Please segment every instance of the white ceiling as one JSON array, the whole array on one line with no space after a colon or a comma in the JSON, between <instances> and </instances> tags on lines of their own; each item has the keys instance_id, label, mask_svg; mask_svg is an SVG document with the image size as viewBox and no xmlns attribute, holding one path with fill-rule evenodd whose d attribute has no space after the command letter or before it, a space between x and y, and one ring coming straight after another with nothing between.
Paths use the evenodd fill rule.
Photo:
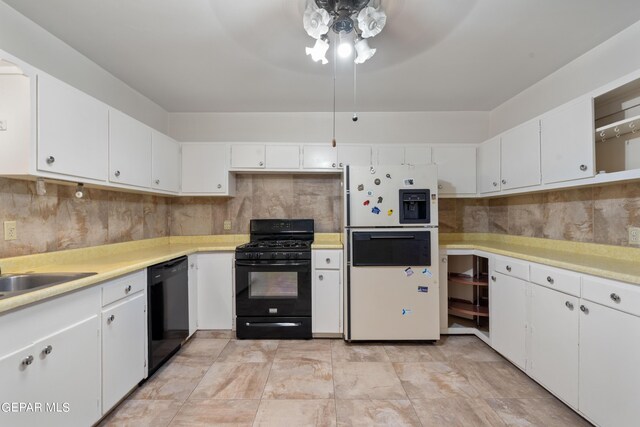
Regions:
<instances>
[{"instance_id":1,"label":"white ceiling","mask_svg":"<svg viewBox=\"0 0 640 427\"><path fill-rule=\"evenodd\" d=\"M322 66L304 55L304 47L314 44L302 27L303 0L3 0L170 112L224 111L328 111L332 109L332 86L333 64ZM358 111L431 111L490 110L583 53L640 19L640 0L381 0L388 15L387 26L369 45L378 48L376 56L358 68ZM353 75L351 62L338 63L338 110L353 109Z\"/></svg>"}]
</instances>

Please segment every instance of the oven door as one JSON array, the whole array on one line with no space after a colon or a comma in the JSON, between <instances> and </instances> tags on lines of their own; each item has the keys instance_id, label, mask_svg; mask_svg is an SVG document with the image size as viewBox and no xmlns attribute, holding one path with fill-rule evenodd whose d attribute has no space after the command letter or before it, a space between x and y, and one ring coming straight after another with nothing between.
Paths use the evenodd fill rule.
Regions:
<instances>
[{"instance_id":1,"label":"oven door","mask_svg":"<svg viewBox=\"0 0 640 427\"><path fill-rule=\"evenodd\" d=\"M291 316L311 316L311 260L288 261L284 260L272 261L256 261L236 260L236 316L276 317Z\"/></svg>"}]
</instances>

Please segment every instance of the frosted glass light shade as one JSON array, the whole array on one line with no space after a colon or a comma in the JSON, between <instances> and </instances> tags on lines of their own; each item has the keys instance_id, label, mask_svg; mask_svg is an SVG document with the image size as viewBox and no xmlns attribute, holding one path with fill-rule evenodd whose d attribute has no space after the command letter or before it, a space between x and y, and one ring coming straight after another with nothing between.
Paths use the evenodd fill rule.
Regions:
<instances>
[{"instance_id":1,"label":"frosted glass light shade","mask_svg":"<svg viewBox=\"0 0 640 427\"><path fill-rule=\"evenodd\" d=\"M373 56L376 52L376 48L370 48L366 39L358 39L355 44L355 48L357 55L354 61L357 64L361 64L365 62Z\"/></svg>"},{"instance_id":2,"label":"frosted glass light shade","mask_svg":"<svg viewBox=\"0 0 640 427\"><path fill-rule=\"evenodd\" d=\"M362 32L361 35L364 38L368 38L373 37L380 33L385 26L387 17L383 10L370 7L363 8L359 13L357 18L358 26Z\"/></svg>"},{"instance_id":3,"label":"frosted glass light shade","mask_svg":"<svg viewBox=\"0 0 640 427\"><path fill-rule=\"evenodd\" d=\"M322 35L326 34L329 30L329 24L331 21L331 17L326 10L315 7L310 4L305 11L303 17L303 25L308 35L316 39L320 39Z\"/></svg>"},{"instance_id":4,"label":"frosted glass light shade","mask_svg":"<svg viewBox=\"0 0 640 427\"><path fill-rule=\"evenodd\" d=\"M310 55L313 61L316 62L321 61L323 65L329 63L325 55L329 48L329 44L326 40L318 39L315 44L313 48L306 47L306 55Z\"/></svg>"}]
</instances>

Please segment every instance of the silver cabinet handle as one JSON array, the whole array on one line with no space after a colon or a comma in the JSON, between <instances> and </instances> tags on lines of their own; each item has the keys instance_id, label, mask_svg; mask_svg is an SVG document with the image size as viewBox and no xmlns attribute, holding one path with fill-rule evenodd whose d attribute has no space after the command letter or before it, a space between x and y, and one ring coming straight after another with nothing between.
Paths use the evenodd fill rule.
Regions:
<instances>
[{"instance_id":1,"label":"silver cabinet handle","mask_svg":"<svg viewBox=\"0 0 640 427\"><path fill-rule=\"evenodd\" d=\"M581 171L585 171L587 170L587 166L585 164L581 164L579 168L580 168Z\"/></svg>"},{"instance_id":2,"label":"silver cabinet handle","mask_svg":"<svg viewBox=\"0 0 640 427\"><path fill-rule=\"evenodd\" d=\"M122 173L118 170L117 169L114 173L115 177L119 177L121 174Z\"/></svg>"},{"instance_id":3,"label":"silver cabinet handle","mask_svg":"<svg viewBox=\"0 0 640 427\"><path fill-rule=\"evenodd\" d=\"M260 161L259 164L259 166L264 166L264 162L262 161Z\"/></svg>"},{"instance_id":4,"label":"silver cabinet handle","mask_svg":"<svg viewBox=\"0 0 640 427\"><path fill-rule=\"evenodd\" d=\"M506 179L503 179L501 180L502 184L506 184L507 183Z\"/></svg>"},{"instance_id":5,"label":"silver cabinet handle","mask_svg":"<svg viewBox=\"0 0 640 427\"><path fill-rule=\"evenodd\" d=\"M496 276L491 276L491 279L494 283L497 279L496 278Z\"/></svg>"},{"instance_id":6,"label":"silver cabinet handle","mask_svg":"<svg viewBox=\"0 0 640 427\"><path fill-rule=\"evenodd\" d=\"M507 265L506 268L507 271L509 272L513 271L512 270L511 266Z\"/></svg>"},{"instance_id":7,"label":"silver cabinet handle","mask_svg":"<svg viewBox=\"0 0 640 427\"><path fill-rule=\"evenodd\" d=\"M620 296L615 293L611 293L610 296L610 297L614 302L619 303L620 303L621 299Z\"/></svg>"},{"instance_id":8,"label":"silver cabinet handle","mask_svg":"<svg viewBox=\"0 0 640 427\"><path fill-rule=\"evenodd\" d=\"M55 157L53 156L48 156L46 159L46 163L50 165L54 163L55 161Z\"/></svg>"},{"instance_id":9,"label":"silver cabinet handle","mask_svg":"<svg viewBox=\"0 0 640 427\"><path fill-rule=\"evenodd\" d=\"M223 188L222 187L222 184L218 184L217 187L219 189Z\"/></svg>"},{"instance_id":10,"label":"silver cabinet handle","mask_svg":"<svg viewBox=\"0 0 640 427\"><path fill-rule=\"evenodd\" d=\"M341 161L339 164L339 167L343 167L343 163Z\"/></svg>"},{"instance_id":11,"label":"silver cabinet handle","mask_svg":"<svg viewBox=\"0 0 640 427\"><path fill-rule=\"evenodd\" d=\"M326 263L329 264L330 264L331 260L330 258L326 258Z\"/></svg>"},{"instance_id":12,"label":"silver cabinet handle","mask_svg":"<svg viewBox=\"0 0 640 427\"><path fill-rule=\"evenodd\" d=\"M554 279L550 276L546 276L548 277L546 279L549 284L553 284L554 283Z\"/></svg>"},{"instance_id":13,"label":"silver cabinet handle","mask_svg":"<svg viewBox=\"0 0 640 427\"><path fill-rule=\"evenodd\" d=\"M443 262L441 263L447 263L447 257L443 257L441 261Z\"/></svg>"},{"instance_id":14,"label":"silver cabinet handle","mask_svg":"<svg viewBox=\"0 0 640 427\"><path fill-rule=\"evenodd\" d=\"M193 264L192 262L190 265L191 268L194 268L195 266L194 262Z\"/></svg>"},{"instance_id":15,"label":"silver cabinet handle","mask_svg":"<svg viewBox=\"0 0 640 427\"><path fill-rule=\"evenodd\" d=\"M107 318L107 322L108 324L112 323L115 319L115 317L113 314L111 315Z\"/></svg>"},{"instance_id":16,"label":"silver cabinet handle","mask_svg":"<svg viewBox=\"0 0 640 427\"><path fill-rule=\"evenodd\" d=\"M492 183L494 187L497 187L498 185L498 183L494 181L493 183Z\"/></svg>"},{"instance_id":17,"label":"silver cabinet handle","mask_svg":"<svg viewBox=\"0 0 640 427\"><path fill-rule=\"evenodd\" d=\"M567 301L566 300L565 305L568 309L572 310L574 309L574 305L571 302Z\"/></svg>"},{"instance_id":18,"label":"silver cabinet handle","mask_svg":"<svg viewBox=\"0 0 640 427\"><path fill-rule=\"evenodd\" d=\"M127 294L132 290L132 286L131 285L128 285L127 287L126 285L125 292Z\"/></svg>"},{"instance_id":19,"label":"silver cabinet handle","mask_svg":"<svg viewBox=\"0 0 640 427\"><path fill-rule=\"evenodd\" d=\"M157 179L154 181L156 185L159 185L160 184L160 180L158 179Z\"/></svg>"},{"instance_id":20,"label":"silver cabinet handle","mask_svg":"<svg viewBox=\"0 0 640 427\"><path fill-rule=\"evenodd\" d=\"M332 167L335 168L336 167L336 163L332 163Z\"/></svg>"},{"instance_id":21,"label":"silver cabinet handle","mask_svg":"<svg viewBox=\"0 0 640 427\"><path fill-rule=\"evenodd\" d=\"M438 189L442 189L443 187L442 183L441 185L440 183L438 186Z\"/></svg>"},{"instance_id":22,"label":"silver cabinet handle","mask_svg":"<svg viewBox=\"0 0 640 427\"><path fill-rule=\"evenodd\" d=\"M323 280L324 278L324 277L321 273L318 277L319 280Z\"/></svg>"},{"instance_id":23,"label":"silver cabinet handle","mask_svg":"<svg viewBox=\"0 0 640 427\"><path fill-rule=\"evenodd\" d=\"M32 364L34 360L34 357L31 355L28 356L22 360L21 364L24 366L28 366Z\"/></svg>"},{"instance_id":24,"label":"silver cabinet handle","mask_svg":"<svg viewBox=\"0 0 640 427\"><path fill-rule=\"evenodd\" d=\"M53 349L51 345L49 345L43 349L42 352L45 356L51 354L51 353Z\"/></svg>"},{"instance_id":25,"label":"silver cabinet handle","mask_svg":"<svg viewBox=\"0 0 640 427\"><path fill-rule=\"evenodd\" d=\"M581 311L585 313L588 313L588 308L586 306L582 305L581 304L580 309Z\"/></svg>"}]
</instances>

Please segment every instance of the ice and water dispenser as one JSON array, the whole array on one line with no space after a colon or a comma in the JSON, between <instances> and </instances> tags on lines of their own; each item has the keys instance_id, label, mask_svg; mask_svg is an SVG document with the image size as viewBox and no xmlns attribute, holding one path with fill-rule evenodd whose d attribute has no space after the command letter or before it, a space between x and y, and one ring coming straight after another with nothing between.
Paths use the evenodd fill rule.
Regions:
<instances>
[{"instance_id":1,"label":"ice and water dispenser","mask_svg":"<svg viewBox=\"0 0 640 427\"><path fill-rule=\"evenodd\" d=\"M400 212L400 224L428 224L430 221L430 211L429 207L430 195L430 190L426 189L413 189L409 190L399 190Z\"/></svg>"}]
</instances>

